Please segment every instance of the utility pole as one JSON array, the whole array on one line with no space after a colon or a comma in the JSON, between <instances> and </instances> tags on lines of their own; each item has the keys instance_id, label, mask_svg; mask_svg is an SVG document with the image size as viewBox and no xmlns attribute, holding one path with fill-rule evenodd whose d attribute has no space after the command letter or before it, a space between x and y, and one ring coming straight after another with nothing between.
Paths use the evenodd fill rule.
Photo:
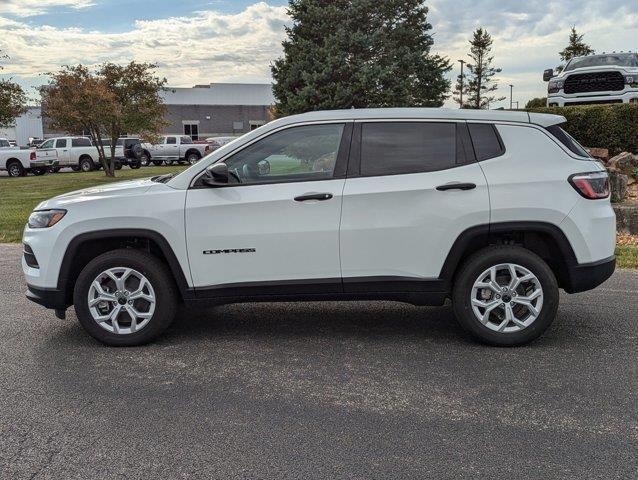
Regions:
<instances>
[{"instance_id":1,"label":"utility pole","mask_svg":"<svg viewBox=\"0 0 638 480\"><path fill-rule=\"evenodd\" d=\"M511 84L509 85L510 89L510 110L514 109L513 108L513 87L515 87Z\"/></svg>"},{"instance_id":2,"label":"utility pole","mask_svg":"<svg viewBox=\"0 0 638 480\"><path fill-rule=\"evenodd\" d=\"M460 107L462 110L463 106L463 87L464 87L463 83L464 77L463 78L464 72L464 64L467 63L463 60L457 60L459 61L461 65L460 86L460 93L459 97Z\"/></svg>"}]
</instances>

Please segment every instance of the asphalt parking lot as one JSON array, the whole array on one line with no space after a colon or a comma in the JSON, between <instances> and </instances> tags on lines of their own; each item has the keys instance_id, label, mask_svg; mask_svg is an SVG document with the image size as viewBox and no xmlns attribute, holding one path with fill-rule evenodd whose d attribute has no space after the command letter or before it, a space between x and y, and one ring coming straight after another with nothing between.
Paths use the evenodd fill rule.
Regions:
<instances>
[{"instance_id":1,"label":"asphalt parking lot","mask_svg":"<svg viewBox=\"0 0 638 480\"><path fill-rule=\"evenodd\" d=\"M19 245L0 245L0 478L111 478L304 479L337 478L360 479L387 478L637 478L638 466L638 272L620 271L598 291L563 298L558 319L544 338L530 346L516 349L487 348L471 342L453 321L450 307L431 309L393 303L255 304L216 307L203 312L182 311L177 322L159 342L143 348L117 349L102 346L83 333L72 312L64 322L24 298Z\"/></svg>"}]
</instances>

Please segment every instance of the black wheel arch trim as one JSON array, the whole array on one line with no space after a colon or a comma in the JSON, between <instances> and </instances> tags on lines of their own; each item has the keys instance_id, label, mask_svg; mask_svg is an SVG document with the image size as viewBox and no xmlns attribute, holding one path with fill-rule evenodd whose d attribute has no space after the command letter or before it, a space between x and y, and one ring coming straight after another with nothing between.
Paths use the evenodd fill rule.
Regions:
<instances>
[{"instance_id":1,"label":"black wheel arch trim","mask_svg":"<svg viewBox=\"0 0 638 480\"><path fill-rule=\"evenodd\" d=\"M506 233L538 233L549 235L559 248L562 259L568 270L578 265L575 253L565 234L561 228L551 223L543 222L500 222L472 227L462 232L457 238L449 252L441 270L440 278L447 282L451 282L458 267L468 249L473 246L478 246L487 247L493 239L494 235Z\"/></svg>"},{"instance_id":2,"label":"black wheel arch trim","mask_svg":"<svg viewBox=\"0 0 638 480\"><path fill-rule=\"evenodd\" d=\"M80 234L73 238L67 246L60 269L57 286L57 290L66 294L67 285L70 279L74 257L73 252L80 248L81 244L88 241L122 237L128 237L145 239L153 241L159 247L167 261L169 267L180 292L182 298L185 300L194 295L193 294L187 282L186 276L172 248L163 235L153 230L145 229L108 229L88 232Z\"/></svg>"}]
</instances>

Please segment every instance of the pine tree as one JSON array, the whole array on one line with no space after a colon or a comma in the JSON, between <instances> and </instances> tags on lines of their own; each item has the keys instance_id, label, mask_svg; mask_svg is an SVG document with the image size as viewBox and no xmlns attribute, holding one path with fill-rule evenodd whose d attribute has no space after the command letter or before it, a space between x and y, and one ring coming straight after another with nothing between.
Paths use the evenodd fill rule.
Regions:
<instances>
[{"instance_id":1,"label":"pine tree","mask_svg":"<svg viewBox=\"0 0 638 480\"><path fill-rule=\"evenodd\" d=\"M471 59L471 63L466 64L466 73L457 77L454 100L463 108L482 109L489 108L490 104L504 100L506 97L496 97L490 94L498 89L498 85L494 77L497 73L501 72L501 68L495 68L491 66L494 58L491 54L493 41L488 32L482 28L478 28L474 33L470 45L470 51L468 55ZM464 99L461 105L461 92Z\"/></svg>"},{"instance_id":2,"label":"pine tree","mask_svg":"<svg viewBox=\"0 0 638 480\"><path fill-rule=\"evenodd\" d=\"M433 28L427 21L428 9L421 0L319 0L290 0L289 12L294 24L286 29L288 38L283 42L284 56L272 64L273 89L276 100L276 114L280 116L314 110L349 108L419 106L441 106L447 97L450 85L445 75L451 68L448 59L430 53L433 43L432 35L428 32Z\"/></svg>"},{"instance_id":3,"label":"pine tree","mask_svg":"<svg viewBox=\"0 0 638 480\"><path fill-rule=\"evenodd\" d=\"M593 49L583 41L584 34L578 34L574 26L572 26L568 46L560 52L560 57L562 61L566 62L575 57L591 55L595 53L594 49Z\"/></svg>"}]
</instances>

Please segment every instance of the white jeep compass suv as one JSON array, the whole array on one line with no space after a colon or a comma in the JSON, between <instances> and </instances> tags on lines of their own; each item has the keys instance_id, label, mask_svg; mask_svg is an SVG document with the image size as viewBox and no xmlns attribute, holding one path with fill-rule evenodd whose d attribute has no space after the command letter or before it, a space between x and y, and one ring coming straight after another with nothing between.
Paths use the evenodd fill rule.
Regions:
<instances>
[{"instance_id":1,"label":"white jeep compass suv","mask_svg":"<svg viewBox=\"0 0 638 480\"><path fill-rule=\"evenodd\" d=\"M172 321L178 304L308 300L389 300L436 306L451 298L457 319L475 338L492 345L521 345L543 334L557 314L560 287L570 293L593 289L614 273L615 217L610 205L607 173L559 125L566 120L561 116L508 112L431 109L372 109L318 112L278 119L224 146L180 174L108 185L66 194L39 204L25 228L23 267L30 299L54 310L61 319L72 304L80 322L90 335L110 345L139 345L159 336Z\"/></svg>"}]
</instances>

